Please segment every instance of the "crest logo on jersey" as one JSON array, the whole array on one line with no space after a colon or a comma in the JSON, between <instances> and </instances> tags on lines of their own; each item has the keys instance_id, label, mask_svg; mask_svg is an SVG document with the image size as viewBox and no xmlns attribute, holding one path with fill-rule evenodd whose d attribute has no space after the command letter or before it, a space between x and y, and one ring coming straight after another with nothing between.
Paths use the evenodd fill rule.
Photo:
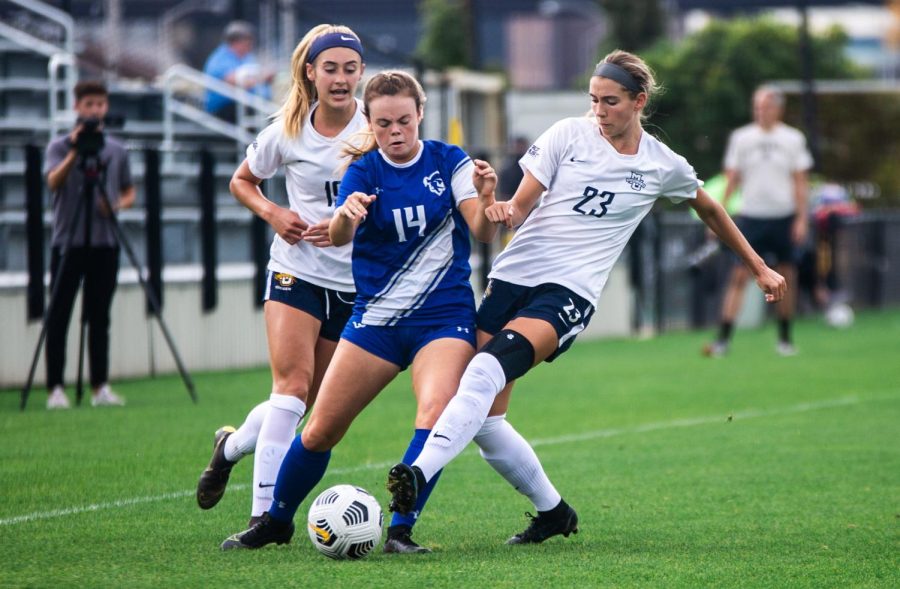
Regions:
<instances>
[{"instance_id":1,"label":"crest logo on jersey","mask_svg":"<svg viewBox=\"0 0 900 589\"><path fill-rule=\"evenodd\" d=\"M646 187L646 183L643 179L643 174L632 171L630 176L625 180L634 190L639 191Z\"/></svg>"},{"instance_id":2,"label":"crest logo on jersey","mask_svg":"<svg viewBox=\"0 0 900 589\"><path fill-rule=\"evenodd\" d=\"M279 288L286 290L291 288L296 282L296 278L290 274L284 273L276 273L274 276L275 281L276 281Z\"/></svg>"},{"instance_id":3,"label":"crest logo on jersey","mask_svg":"<svg viewBox=\"0 0 900 589\"><path fill-rule=\"evenodd\" d=\"M540 153L540 147L537 147L539 146L532 144L527 151L527 155L534 157L537 157Z\"/></svg>"},{"instance_id":4,"label":"crest logo on jersey","mask_svg":"<svg viewBox=\"0 0 900 589\"><path fill-rule=\"evenodd\" d=\"M444 192L446 187L443 179L437 170L431 174L423 178L423 184L433 193L438 196L441 196Z\"/></svg>"}]
</instances>

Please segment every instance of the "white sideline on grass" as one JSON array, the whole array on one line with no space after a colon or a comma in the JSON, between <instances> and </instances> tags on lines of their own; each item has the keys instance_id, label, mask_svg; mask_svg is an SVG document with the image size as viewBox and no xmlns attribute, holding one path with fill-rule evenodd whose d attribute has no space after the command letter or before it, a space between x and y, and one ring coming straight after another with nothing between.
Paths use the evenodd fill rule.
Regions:
<instances>
[{"instance_id":1,"label":"white sideline on grass","mask_svg":"<svg viewBox=\"0 0 900 589\"><path fill-rule=\"evenodd\" d=\"M707 417L689 418L660 422L656 422L625 428L604 429L550 438L530 440L531 445L537 447L606 438L623 435L719 423L727 421L803 413L818 410L859 404L862 400L855 395L822 401L803 403L775 410L748 410L736 412L729 416L720 415ZM0 526L5 526L108 509L127 507L140 504L184 498L194 496L196 491L192 489L183 491L113 501L40 512L0 519ZM354 472L386 469L393 465L395 460L328 470L326 476L342 475ZM251 486L247 484L233 484L228 487L233 491L245 490ZM890 396L868 397L865 401L896 399L895 394ZM467 453L475 453L471 449Z\"/></svg>"}]
</instances>

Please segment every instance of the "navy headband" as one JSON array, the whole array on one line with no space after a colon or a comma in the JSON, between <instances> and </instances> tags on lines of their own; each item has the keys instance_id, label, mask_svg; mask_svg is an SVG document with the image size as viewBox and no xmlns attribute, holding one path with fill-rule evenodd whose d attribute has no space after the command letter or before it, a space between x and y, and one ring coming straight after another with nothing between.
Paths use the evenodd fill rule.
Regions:
<instances>
[{"instance_id":1,"label":"navy headband","mask_svg":"<svg viewBox=\"0 0 900 589\"><path fill-rule=\"evenodd\" d=\"M318 37L312 42L307 59L307 63L313 63L318 56L324 51L331 48L339 47L343 47L351 49L358 52L362 61L363 49L361 43L353 34L338 32L325 34Z\"/></svg>"},{"instance_id":2,"label":"navy headband","mask_svg":"<svg viewBox=\"0 0 900 589\"><path fill-rule=\"evenodd\" d=\"M598 76L610 79L617 82L630 91L637 93L643 91L634 77L626 70L620 66L609 62L605 62L598 65L594 71L592 76Z\"/></svg>"}]
</instances>

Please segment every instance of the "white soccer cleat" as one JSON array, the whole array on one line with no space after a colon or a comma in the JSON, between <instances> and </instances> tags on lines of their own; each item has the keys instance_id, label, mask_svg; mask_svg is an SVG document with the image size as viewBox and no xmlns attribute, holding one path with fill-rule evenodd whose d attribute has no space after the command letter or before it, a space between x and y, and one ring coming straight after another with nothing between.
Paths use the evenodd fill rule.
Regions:
<instances>
[{"instance_id":1,"label":"white soccer cleat","mask_svg":"<svg viewBox=\"0 0 900 589\"><path fill-rule=\"evenodd\" d=\"M47 410L64 409L69 409L71 405L69 400L61 386L57 385L50 393L47 400Z\"/></svg>"},{"instance_id":2,"label":"white soccer cleat","mask_svg":"<svg viewBox=\"0 0 900 589\"><path fill-rule=\"evenodd\" d=\"M707 344L703 347L701 351L704 356L712 358L724 358L728 352L728 344L718 340Z\"/></svg>"},{"instance_id":3,"label":"white soccer cleat","mask_svg":"<svg viewBox=\"0 0 900 589\"><path fill-rule=\"evenodd\" d=\"M125 400L111 390L108 384L104 384L100 388L98 392L91 397L91 405L95 407L102 406L125 406Z\"/></svg>"},{"instance_id":4,"label":"white soccer cleat","mask_svg":"<svg viewBox=\"0 0 900 589\"><path fill-rule=\"evenodd\" d=\"M792 343L783 341L779 341L776 347L776 351L779 356L786 357L796 356L798 352L794 345Z\"/></svg>"}]
</instances>

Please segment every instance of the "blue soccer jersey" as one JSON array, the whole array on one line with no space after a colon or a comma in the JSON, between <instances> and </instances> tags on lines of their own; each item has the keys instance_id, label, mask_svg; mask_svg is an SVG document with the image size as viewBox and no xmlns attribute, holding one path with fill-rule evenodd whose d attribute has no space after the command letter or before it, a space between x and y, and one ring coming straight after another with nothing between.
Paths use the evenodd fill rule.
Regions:
<instances>
[{"instance_id":1,"label":"blue soccer jersey","mask_svg":"<svg viewBox=\"0 0 900 589\"><path fill-rule=\"evenodd\" d=\"M352 271L357 293L353 319L366 325L409 326L443 324L449 320L472 323L475 315L474 298L470 282L470 244L468 227L457 207L461 201L478 196L472 181L474 164L462 149L436 141L421 141L416 158L404 164L394 164L379 151L370 152L349 166L340 185L337 206L342 205L350 193L360 192L378 197L369 205L367 217L359 226L353 240Z\"/></svg>"}]
</instances>

